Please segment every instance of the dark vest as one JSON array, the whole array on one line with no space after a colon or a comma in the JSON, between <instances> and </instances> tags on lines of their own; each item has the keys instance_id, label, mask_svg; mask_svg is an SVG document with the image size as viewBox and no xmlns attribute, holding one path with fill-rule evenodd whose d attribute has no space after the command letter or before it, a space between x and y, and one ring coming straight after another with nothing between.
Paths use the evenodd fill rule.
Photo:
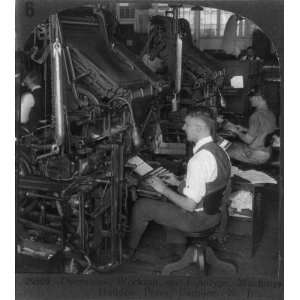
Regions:
<instances>
[{"instance_id":1,"label":"dark vest","mask_svg":"<svg viewBox=\"0 0 300 300\"><path fill-rule=\"evenodd\" d=\"M210 143L205 144L199 148L197 152L204 149L212 153L216 160L217 166L217 176L215 180L211 182L206 183L206 193L202 200L196 207L197 208L201 207L203 204L204 210L207 214L214 214L218 213L222 200L219 191L226 188L230 177L231 171L231 164L228 156L222 148L213 142L208 142ZM213 197L215 193L216 197Z\"/></svg>"}]
</instances>

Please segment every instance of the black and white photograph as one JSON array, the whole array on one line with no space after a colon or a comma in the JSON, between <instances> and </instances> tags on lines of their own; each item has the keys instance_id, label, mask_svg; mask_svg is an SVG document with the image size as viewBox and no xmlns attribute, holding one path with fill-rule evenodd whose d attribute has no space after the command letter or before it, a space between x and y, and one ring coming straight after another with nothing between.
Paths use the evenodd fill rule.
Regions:
<instances>
[{"instance_id":1,"label":"black and white photograph","mask_svg":"<svg viewBox=\"0 0 300 300\"><path fill-rule=\"evenodd\" d=\"M15 299L133 299L283 299L284 250L283 142L283 100L284 0L139 1L63 0L15 0L15 84L15 173L15 225Z\"/></svg>"}]
</instances>

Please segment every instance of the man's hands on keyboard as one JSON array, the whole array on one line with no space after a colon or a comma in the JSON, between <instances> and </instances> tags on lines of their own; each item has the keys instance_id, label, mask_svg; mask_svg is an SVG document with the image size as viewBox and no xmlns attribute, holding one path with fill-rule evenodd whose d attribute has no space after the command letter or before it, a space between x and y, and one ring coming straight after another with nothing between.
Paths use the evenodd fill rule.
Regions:
<instances>
[{"instance_id":1,"label":"man's hands on keyboard","mask_svg":"<svg viewBox=\"0 0 300 300\"><path fill-rule=\"evenodd\" d=\"M165 183L159 178L157 176L153 176L151 177L150 177L145 180L147 184L148 184L156 191L161 194L163 194L163 193L167 187Z\"/></svg>"},{"instance_id":2,"label":"man's hands on keyboard","mask_svg":"<svg viewBox=\"0 0 300 300\"><path fill-rule=\"evenodd\" d=\"M181 182L173 173L166 173L168 174L164 174L161 178L164 182L170 185L175 186L179 186Z\"/></svg>"},{"instance_id":3,"label":"man's hands on keyboard","mask_svg":"<svg viewBox=\"0 0 300 300\"><path fill-rule=\"evenodd\" d=\"M165 183L169 185L175 186L179 186L180 182L176 176L174 174L162 167L159 167L159 168L153 171L149 174L150 176L150 178L154 176L159 178Z\"/></svg>"}]
</instances>

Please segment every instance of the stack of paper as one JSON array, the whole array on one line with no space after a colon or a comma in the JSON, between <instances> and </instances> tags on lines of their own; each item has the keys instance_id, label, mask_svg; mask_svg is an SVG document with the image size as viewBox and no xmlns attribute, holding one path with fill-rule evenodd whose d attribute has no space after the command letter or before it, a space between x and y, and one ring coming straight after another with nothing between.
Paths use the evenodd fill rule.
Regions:
<instances>
[{"instance_id":1,"label":"stack of paper","mask_svg":"<svg viewBox=\"0 0 300 300\"><path fill-rule=\"evenodd\" d=\"M128 161L129 164L135 165L134 171L141 176L143 176L152 171L153 169L153 168L138 156L131 157Z\"/></svg>"},{"instance_id":2,"label":"stack of paper","mask_svg":"<svg viewBox=\"0 0 300 300\"><path fill-rule=\"evenodd\" d=\"M273 178L267 174L263 172L255 170L248 170L244 171L240 169L235 166L232 166L231 171L231 176L237 175L238 176L249 181L253 184L267 183L272 184L277 184L277 181Z\"/></svg>"},{"instance_id":3,"label":"stack of paper","mask_svg":"<svg viewBox=\"0 0 300 300\"><path fill-rule=\"evenodd\" d=\"M173 173L163 167L159 167L155 169L154 170L151 166L138 156L134 156L128 160L128 163L135 166L134 171L141 176L147 177L156 176L158 177L166 183L172 185L174 185L174 180L171 179L175 177L176 177Z\"/></svg>"}]
</instances>

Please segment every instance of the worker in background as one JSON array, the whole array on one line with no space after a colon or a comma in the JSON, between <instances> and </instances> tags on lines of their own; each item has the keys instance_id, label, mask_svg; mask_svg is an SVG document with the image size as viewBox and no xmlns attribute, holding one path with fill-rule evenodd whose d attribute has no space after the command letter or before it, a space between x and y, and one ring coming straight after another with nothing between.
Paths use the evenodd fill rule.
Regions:
<instances>
[{"instance_id":1,"label":"worker in background","mask_svg":"<svg viewBox=\"0 0 300 300\"><path fill-rule=\"evenodd\" d=\"M158 26L154 26L154 24L151 24L151 27L149 32L149 36L146 44L143 50L142 51L142 59L144 63L147 67L151 69L151 71L155 73L159 73L165 71L166 68L165 63L163 57L167 56L167 46L165 40L165 33L163 29L162 29Z\"/></svg>"},{"instance_id":2,"label":"worker in background","mask_svg":"<svg viewBox=\"0 0 300 300\"><path fill-rule=\"evenodd\" d=\"M234 159L240 161L252 164L263 164L270 158L271 152L271 147L265 147L265 138L276 129L276 119L274 114L269 109L262 93L257 87L249 92L249 99L251 106L255 108L255 112L250 116L249 123L249 129L242 126L229 123L226 124L226 129L235 133L242 142L235 142L229 147L228 152L229 156Z\"/></svg>"},{"instance_id":3,"label":"worker in background","mask_svg":"<svg viewBox=\"0 0 300 300\"><path fill-rule=\"evenodd\" d=\"M22 94L21 83L25 69L25 54L21 51L16 51L15 54L15 114L16 130L18 127L19 122L20 124L20 108L21 110L20 99ZM18 137L19 132L18 129L16 133Z\"/></svg>"},{"instance_id":4,"label":"worker in background","mask_svg":"<svg viewBox=\"0 0 300 300\"><path fill-rule=\"evenodd\" d=\"M246 54L239 59L242 61L261 61L262 59L260 57L256 56L255 52L253 48L253 46L252 48L251 46L246 49Z\"/></svg>"},{"instance_id":5,"label":"worker in background","mask_svg":"<svg viewBox=\"0 0 300 300\"><path fill-rule=\"evenodd\" d=\"M31 131L35 129L38 125L38 121L42 119L43 107L42 109L43 104L44 92L41 85L41 77L40 73L34 70L26 74L22 82L22 86L26 87L27 91L22 94L21 99L21 109L20 120L23 125Z\"/></svg>"},{"instance_id":6,"label":"worker in background","mask_svg":"<svg viewBox=\"0 0 300 300\"><path fill-rule=\"evenodd\" d=\"M153 221L166 227L167 229L167 241L173 250L177 249L177 255L183 254L186 244L186 240L184 232L193 232L208 229L217 225L220 220L220 215L219 208L209 213L203 206L204 200L206 195L216 192L227 186L230 176L231 165L230 160L226 152L214 142L212 137L214 125L214 121L206 114L200 111L187 114L183 128L186 134L188 141L194 143L193 155L188 162L186 175L184 183L182 185L175 176L172 180L174 186L181 186L181 190L175 191L165 184L162 180L157 177L152 177L147 181L156 191L169 200L166 202L143 198L138 200L133 207L131 228L127 252L125 258L133 255L139 244L140 240L150 221Z\"/></svg>"}]
</instances>

